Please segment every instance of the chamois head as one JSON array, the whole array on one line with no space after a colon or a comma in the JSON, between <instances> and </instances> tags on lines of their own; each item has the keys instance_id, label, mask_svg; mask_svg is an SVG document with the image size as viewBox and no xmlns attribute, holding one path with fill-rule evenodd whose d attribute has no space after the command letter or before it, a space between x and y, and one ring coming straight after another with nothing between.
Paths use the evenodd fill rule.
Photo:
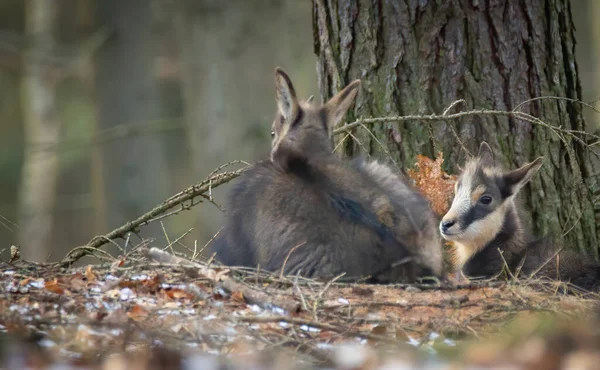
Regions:
<instances>
[{"instance_id":1,"label":"chamois head","mask_svg":"<svg viewBox=\"0 0 600 370\"><path fill-rule=\"evenodd\" d=\"M272 139L271 160L275 163L282 164L286 157L278 153L290 153L301 156L312 155L330 155L333 150L333 130L342 120L355 99L361 84L360 79L352 82L326 103L322 105L311 103L312 97L305 102L298 101L294 87L289 77L279 66L275 71L276 98L278 110L272 126Z\"/></svg>"},{"instance_id":2,"label":"chamois head","mask_svg":"<svg viewBox=\"0 0 600 370\"><path fill-rule=\"evenodd\" d=\"M464 170L457 180L455 187L455 195L450 209L443 218L439 225L440 232L444 239L455 242L458 246L458 261L463 263L493 240L502 228L507 214L514 205L513 199L523 186L528 183L543 164L543 156L512 171L505 171L495 163L494 155L490 147L486 142L481 142L478 155L466 163Z\"/></svg>"}]
</instances>

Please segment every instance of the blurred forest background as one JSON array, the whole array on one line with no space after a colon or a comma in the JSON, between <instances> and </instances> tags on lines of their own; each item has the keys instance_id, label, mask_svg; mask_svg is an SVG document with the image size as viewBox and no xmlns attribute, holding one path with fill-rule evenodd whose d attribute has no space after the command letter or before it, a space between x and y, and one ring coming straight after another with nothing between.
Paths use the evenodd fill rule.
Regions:
<instances>
[{"instance_id":1,"label":"blurred forest background","mask_svg":"<svg viewBox=\"0 0 600 370\"><path fill-rule=\"evenodd\" d=\"M207 177L216 168L232 160L254 161L268 154L271 121L275 112L273 69L281 65L291 76L301 98L314 94L319 100L313 39L312 4L310 0L26 0L0 0L0 250L14 244L22 245L23 257L30 260L61 259L67 251L146 212L166 198ZM600 1L582 0L571 2L577 40L577 61L585 101L595 100L600 94L600 27L595 20L600 13ZM213 205L207 202L190 210L143 228L140 236L156 239L156 245L166 245L165 232L172 240L193 229L181 243L202 246L220 229L224 215ZM215 202L223 205L229 184L214 190ZM592 110L584 110L589 127L597 127L598 117Z\"/></svg>"}]
</instances>

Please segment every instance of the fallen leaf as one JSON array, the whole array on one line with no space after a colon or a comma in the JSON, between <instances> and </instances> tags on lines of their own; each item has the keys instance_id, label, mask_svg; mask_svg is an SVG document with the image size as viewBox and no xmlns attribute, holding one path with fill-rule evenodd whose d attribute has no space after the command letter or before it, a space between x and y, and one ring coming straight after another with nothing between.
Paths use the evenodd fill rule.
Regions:
<instances>
[{"instance_id":1,"label":"fallen leaf","mask_svg":"<svg viewBox=\"0 0 600 370\"><path fill-rule=\"evenodd\" d=\"M127 316L132 319L137 321L141 321L143 319L147 318L149 314L147 310L146 310L142 307L140 305L136 304L128 313L127 311Z\"/></svg>"},{"instance_id":2,"label":"fallen leaf","mask_svg":"<svg viewBox=\"0 0 600 370\"><path fill-rule=\"evenodd\" d=\"M189 299L193 299L193 295L190 294L181 289L169 289L165 290L165 293L169 298L174 299L185 299L185 298Z\"/></svg>"},{"instance_id":3,"label":"fallen leaf","mask_svg":"<svg viewBox=\"0 0 600 370\"><path fill-rule=\"evenodd\" d=\"M95 274L92 268L92 265L88 265L86 269L85 274L86 277L89 282L96 282L97 279Z\"/></svg>"},{"instance_id":4,"label":"fallen leaf","mask_svg":"<svg viewBox=\"0 0 600 370\"><path fill-rule=\"evenodd\" d=\"M245 303L245 300L242 292L241 291L237 291L232 293L232 300L240 302Z\"/></svg>"},{"instance_id":5,"label":"fallen leaf","mask_svg":"<svg viewBox=\"0 0 600 370\"><path fill-rule=\"evenodd\" d=\"M44 287L45 285L45 289L54 293L59 294L61 295L65 293L63 289L58 285L58 283L57 279L56 279L49 281L45 282Z\"/></svg>"},{"instance_id":6,"label":"fallen leaf","mask_svg":"<svg viewBox=\"0 0 600 370\"><path fill-rule=\"evenodd\" d=\"M433 160L425 156L417 155L417 161L414 168L408 170L408 176L413 179L418 190L429 200L433 210L438 216L444 215L449 209L454 193L454 185L456 181L456 176L445 173L442 169L442 165L444 161L442 152L438 152L437 158Z\"/></svg>"}]
</instances>

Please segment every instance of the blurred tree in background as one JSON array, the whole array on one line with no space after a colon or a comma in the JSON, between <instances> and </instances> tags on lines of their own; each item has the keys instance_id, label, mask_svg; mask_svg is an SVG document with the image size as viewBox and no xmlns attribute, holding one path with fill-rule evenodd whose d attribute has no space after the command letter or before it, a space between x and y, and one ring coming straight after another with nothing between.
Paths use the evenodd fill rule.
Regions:
<instances>
[{"instance_id":1,"label":"blurred tree in background","mask_svg":"<svg viewBox=\"0 0 600 370\"><path fill-rule=\"evenodd\" d=\"M542 96L551 96L582 100L582 93L575 53L575 29L568 0L533 1L529 2L501 1L490 2L465 0L442 2L425 1L379 2L347 0L331 1L313 0L314 35L321 95L327 99L354 78L362 78L364 87L355 110L355 116L374 117L439 113L459 98L467 101L452 110L485 109L511 111L527 100ZM389 122L374 124L371 128L374 136L359 127L353 131L357 141L348 140L343 148L350 156L361 150L377 156L389 152L394 159L405 166L413 166L417 153L434 157L434 151L443 151L447 169L456 173L467 152L476 153L481 140L488 141L504 165L513 168L543 155L547 160L524 197L535 231L543 235L550 234L566 243L567 248L575 248L598 257L599 224L595 219L591 187L595 174L590 148L564 134L566 143L546 128L511 117L489 116L470 116L459 120L437 122ZM582 105L561 100L537 100L521 105L520 111L539 117L547 124L569 130L584 131L589 130L582 115ZM458 134L458 141L452 133L452 129ZM578 1L572 6L582 6Z\"/></svg>"},{"instance_id":2,"label":"blurred tree in background","mask_svg":"<svg viewBox=\"0 0 600 370\"><path fill-rule=\"evenodd\" d=\"M572 2L578 39L583 40L577 49L582 84L580 89L575 70L563 61L572 61L574 36L567 2L554 0L550 19L535 4L487 9L484 2L444 2L395 2L327 1L325 9L304 0L127 0L2 0L0 8L0 250L19 243L26 259L60 259L68 250L143 213L169 196L206 177L214 169L230 160L254 161L268 153L270 125L275 111L273 70L278 64L291 74L301 97L321 92L326 99L352 77L365 81L357 112L364 115L412 114L438 112L458 97L467 98L468 106L507 109L532 96L551 95L591 99L598 95L597 36L593 14L599 7L591 0ZM544 189L545 202L539 193L527 197L541 229L569 225L567 201L587 210L591 199L579 193L556 195L564 177L574 173L556 139L541 129L509 119L481 119L458 121L456 130L470 149L497 132L508 138L500 148L515 165L537 154L552 155L533 187ZM187 212L143 228L139 236L156 239L161 246L194 228L180 243L202 247L222 225L222 213L211 204L202 204ZM417 150L432 156L433 146L424 122L404 124L388 123L372 127L396 158L410 166ZM579 108L562 102L551 101L528 104L522 108L563 127L584 127ZM432 124L436 146L443 149L449 164L462 160L446 130L456 122ZM593 222L587 213L568 234L571 239L592 241ZM383 153L360 129L355 134L377 157ZM215 202L223 204L229 185L214 190ZM399 147L385 135L397 129L404 140ZM345 148L349 154L359 149L350 142ZM325 58L327 41L334 63ZM524 142L515 139L518 135L537 139ZM128 247L140 242L134 234ZM576 146L580 163L586 159ZM584 180L592 175L583 167Z\"/></svg>"}]
</instances>

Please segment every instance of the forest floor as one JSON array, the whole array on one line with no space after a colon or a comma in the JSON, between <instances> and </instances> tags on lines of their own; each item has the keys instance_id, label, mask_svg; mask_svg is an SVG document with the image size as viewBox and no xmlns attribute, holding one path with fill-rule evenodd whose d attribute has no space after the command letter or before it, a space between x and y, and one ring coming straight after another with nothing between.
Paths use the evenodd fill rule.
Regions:
<instances>
[{"instance_id":1,"label":"forest floor","mask_svg":"<svg viewBox=\"0 0 600 370\"><path fill-rule=\"evenodd\" d=\"M344 282L343 277L316 280L247 268L224 267L212 261L179 256L170 247L152 248L144 242L123 256L113 257L99 249L158 219L174 215L195 205L199 197L212 202L210 190L239 176L244 169L220 173L224 165L203 181L171 197L147 213L104 235L95 237L85 245L74 249L58 264L33 264L18 259L18 249L11 250L11 263L0 262L0 369L133 369L138 370L195 369L363 369L600 369L600 309L598 296L581 292L563 293L568 286L563 283L538 280L472 281L464 285L431 281L410 285L372 285ZM444 159L439 155L435 160L419 156L416 168L408 173L439 215L444 213L451 199L455 178L440 170ZM112 262L79 267L71 266L89 254Z\"/></svg>"},{"instance_id":2,"label":"forest floor","mask_svg":"<svg viewBox=\"0 0 600 370\"><path fill-rule=\"evenodd\" d=\"M44 368L60 363L63 369L248 369L334 368L339 369L417 368L492 368L579 369L596 368L600 362L600 343L595 306L598 298L579 294L563 295L557 283L537 281L482 282L465 285L420 284L414 285L371 285L341 282L335 279L319 281L249 269L228 268L206 261L191 261L161 249L142 247L126 259L110 264L67 269L56 265L38 265L20 261L0 264L0 316L2 367L11 369Z\"/></svg>"}]
</instances>

